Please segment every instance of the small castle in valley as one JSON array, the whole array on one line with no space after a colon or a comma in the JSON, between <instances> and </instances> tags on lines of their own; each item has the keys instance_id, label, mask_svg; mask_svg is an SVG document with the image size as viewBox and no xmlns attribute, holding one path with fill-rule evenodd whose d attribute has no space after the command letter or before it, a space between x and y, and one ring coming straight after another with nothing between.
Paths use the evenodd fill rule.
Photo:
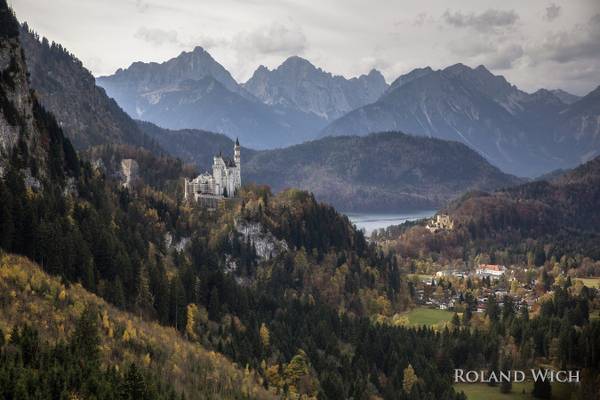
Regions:
<instances>
[{"instance_id":1,"label":"small castle in valley","mask_svg":"<svg viewBox=\"0 0 600 400\"><path fill-rule=\"evenodd\" d=\"M184 185L184 200L207 201L205 202L217 201L224 198L231 198L236 197L238 192L241 187L241 157L239 140L236 139L234 147L234 160L223 157L221 153L214 156L212 169L212 173L206 172L191 180L185 178Z\"/></svg>"},{"instance_id":2,"label":"small castle in valley","mask_svg":"<svg viewBox=\"0 0 600 400\"><path fill-rule=\"evenodd\" d=\"M454 222L449 215L445 214L438 214L429 221L426 227L429 231L434 233L439 231L446 230L450 230L454 229Z\"/></svg>"}]
</instances>

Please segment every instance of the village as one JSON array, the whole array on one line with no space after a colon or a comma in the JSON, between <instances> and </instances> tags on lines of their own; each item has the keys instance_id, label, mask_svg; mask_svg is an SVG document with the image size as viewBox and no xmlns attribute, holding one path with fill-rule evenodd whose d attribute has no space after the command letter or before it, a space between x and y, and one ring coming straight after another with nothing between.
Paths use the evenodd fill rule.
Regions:
<instances>
[{"instance_id":1,"label":"village","mask_svg":"<svg viewBox=\"0 0 600 400\"><path fill-rule=\"evenodd\" d=\"M502 308L507 301L516 312L525 307L529 310L533 310L540 299L553 295L552 284L563 285L567 284L584 286L583 281L577 280L572 283L569 277L560 276L554 279L544 271L539 272L537 268L526 269L520 268L508 268L504 265L490 264L479 264L474 270L452 269L443 269L432 275L418 274L408 274L414 302L417 307L451 311L462 313L467 306L475 313L485 314L490 297L494 297L497 304Z\"/></svg>"}]
</instances>

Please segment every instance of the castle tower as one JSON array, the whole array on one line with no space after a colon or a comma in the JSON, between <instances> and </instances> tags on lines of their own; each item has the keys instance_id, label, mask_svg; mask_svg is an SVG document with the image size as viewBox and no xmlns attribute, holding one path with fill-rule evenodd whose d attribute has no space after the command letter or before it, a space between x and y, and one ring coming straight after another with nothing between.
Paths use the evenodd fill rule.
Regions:
<instances>
[{"instance_id":1,"label":"castle tower","mask_svg":"<svg viewBox=\"0 0 600 400\"><path fill-rule=\"evenodd\" d=\"M241 148L238 137L236 140L234 147L234 161L236 166L235 169L234 185L236 192L240 187L241 189Z\"/></svg>"},{"instance_id":2,"label":"castle tower","mask_svg":"<svg viewBox=\"0 0 600 400\"><path fill-rule=\"evenodd\" d=\"M236 140L234 147L234 159L235 163L238 168L240 167L241 160L240 151L240 147L239 140L237 137Z\"/></svg>"}]
</instances>

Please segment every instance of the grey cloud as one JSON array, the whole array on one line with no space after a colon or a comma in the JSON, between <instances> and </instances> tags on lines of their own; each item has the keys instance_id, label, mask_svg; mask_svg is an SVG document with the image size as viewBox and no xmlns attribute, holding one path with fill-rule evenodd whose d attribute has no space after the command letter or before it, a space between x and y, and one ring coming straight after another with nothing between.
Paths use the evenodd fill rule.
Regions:
<instances>
[{"instance_id":1,"label":"grey cloud","mask_svg":"<svg viewBox=\"0 0 600 400\"><path fill-rule=\"evenodd\" d=\"M451 42L448 48L455 54L474 64L483 64L492 69L510 69L516 61L522 58L525 52L522 46L518 44L513 44L486 37L479 36L471 39L465 39Z\"/></svg>"},{"instance_id":2,"label":"grey cloud","mask_svg":"<svg viewBox=\"0 0 600 400\"><path fill-rule=\"evenodd\" d=\"M429 19L429 15L425 12L422 12L418 14L413 21L413 25L416 26L423 26L428 19Z\"/></svg>"},{"instance_id":3,"label":"grey cloud","mask_svg":"<svg viewBox=\"0 0 600 400\"><path fill-rule=\"evenodd\" d=\"M561 13L561 7L557 5L553 3L545 9L545 19L548 21L552 21L559 17Z\"/></svg>"},{"instance_id":4,"label":"grey cloud","mask_svg":"<svg viewBox=\"0 0 600 400\"><path fill-rule=\"evenodd\" d=\"M500 69L502 70L511 68L515 62L521 58L524 54L524 50L521 46L516 44L512 44L507 46L498 48L494 53L489 56L487 63L487 67L494 69Z\"/></svg>"},{"instance_id":5,"label":"grey cloud","mask_svg":"<svg viewBox=\"0 0 600 400\"><path fill-rule=\"evenodd\" d=\"M158 46L165 44L179 44L177 32L173 30L165 30L158 28L154 28L140 27L133 36L136 38Z\"/></svg>"},{"instance_id":6,"label":"grey cloud","mask_svg":"<svg viewBox=\"0 0 600 400\"><path fill-rule=\"evenodd\" d=\"M478 31L484 32L496 29L509 27L515 24L518 20L519 16L514 10L504 11L505 10L488 9L478 14L472 13L466 14L459 11L453 12L446 10L442 17L447 24L460 28L472 28Z\"/></svg>"},{"instance_id":7,"label":"grey cloud","mask_svg":"<svg viewBox=\"0 0 600 400\"><path fill-rule=\"evenodd\" d=\"M531 50L532 60L534 64L542 61L549 60L561 63L565 63L578 60L600 59L600 14L596 14L589 20L587 24L579 25L569 31L561 31L547 34L542 42L534 46Z\"/></svg>"},{"instance_id":8,"label":"grey cloud","mask_svg":"<svg viewBox=\"0 0 600 400\"><path fill-rule=\"evenodd\" d=\"M136 8L138 11L143 13L144 12L148 10L150 6L149 5L149 4L142 0L136 0L135 3Z\"/></svg>"},{"instance_id":9,"label":"grey cloud","mask_svg":"<svg viewBox=\"0 0 600 400\"><path fill-rule=\"evenodd\" d=\"M299 27L287 27L279 23L273 23L273 24L261 27L251 32L243 33L238 34L234 40L235 44L234 46L240 50L245 52L249 51L261 54L300 54L307 48L307 38Z\"/></svg>"},{"instance_id":10,"label":"grey cloud","mask_svg":"<svg viewBox=\"0 0 600 400\"><path fill-rule=\"evenodd\" d=\"M218 47L230 45L230 41L224 38L220 37L215 37L207 35L202 34L196 35L186 41L181 43L182 46L191 48L199 45L205 49L210 49Z\"/></svg>"}]
</instances>

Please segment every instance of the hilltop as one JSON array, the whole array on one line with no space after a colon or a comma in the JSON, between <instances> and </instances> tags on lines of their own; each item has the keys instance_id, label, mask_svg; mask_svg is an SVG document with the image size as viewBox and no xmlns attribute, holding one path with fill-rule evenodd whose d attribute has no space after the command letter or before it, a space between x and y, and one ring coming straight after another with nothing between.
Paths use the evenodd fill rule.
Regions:
<instances>
[{"instance_id":1,"label":"hilltop","mask_svg":"<svg viewBox=\"0 0 600 400\"><path fill-rule=\"evenodd\" d=\"M449 258L462 258L466 254L481 252L492 254L503 249L508 249L506 261L528 263L535 257L537 264L553 258L558 260L564 257L586 256L596 260L600 259L600 211L600 156L549 181L541 180L491 192L474 191L466 194L439 212L449 215L454 222L454 229L431 233L419 225L398 231L397 235L383 234L382 239L391 239L402 252L406 254L423 251L427 254L437 254Z\"/></svg>"},{"instance_id":2,"label":"hilltop","mask_svg":"<svg viewBox=\"0 0 600 400\"><path fill-rule=\"evenodd\" d=\"M286 148L258 152L249 156L242 169L243 176L248 181L268 183L276 192L290 186L311 191L319 200L327 202L344 211L389 211L439 208L468 190L488 190L512 185L520 182L519 178L503 173L478 154L461 143L407 135L400 132L389 132L369 135L365 137L349 136L325 138Z\"/></svg>"}]
</instances>

